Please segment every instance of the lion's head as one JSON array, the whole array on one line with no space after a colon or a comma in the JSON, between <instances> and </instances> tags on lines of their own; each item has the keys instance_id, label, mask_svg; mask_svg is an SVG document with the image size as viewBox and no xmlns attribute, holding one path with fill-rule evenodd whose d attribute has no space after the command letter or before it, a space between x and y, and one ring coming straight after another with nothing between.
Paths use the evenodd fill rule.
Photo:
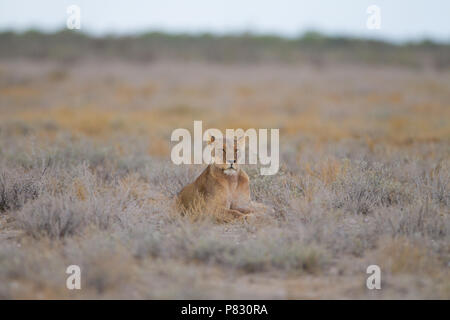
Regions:
<instances>
[{"instance_id":1,"label":"lion's head","mask_svg":"<svg viewBox=\"0 0 450 320\"><path fill-rule=\"evenodd\" d=\"M215 167L220 169L224 174L231 175L237 174L240 168L239 164L242 159L244 137L237 138L231 139L225 137L220 139L216 139L214 135L209 135L209 139L208 144L212 149L211 153L212 159L212 163Z\"/></svg>"}]
</instances>

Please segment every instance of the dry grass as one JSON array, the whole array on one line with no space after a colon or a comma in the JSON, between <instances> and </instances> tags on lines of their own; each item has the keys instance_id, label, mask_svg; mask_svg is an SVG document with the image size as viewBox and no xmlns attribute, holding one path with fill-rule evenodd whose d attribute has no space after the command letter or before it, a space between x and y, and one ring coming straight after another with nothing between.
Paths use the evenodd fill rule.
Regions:
<instances>
[{"instance_id":1,"label":"dry grass","mask_svg":"<svg viewBox=\"0 0 450 320\"><path fill-rule=\"evenodd\" d=\"M0 298L450 298L450 107L450 74L399 69L342 68L337 65L318 71L313 68L277 65L247 67L193 64L140 64L84 62L72 67L42 63L3 61L0 65L4 77L0 89ZM281 128L281 169L276 176L259 176L257 167L247 166L253 199L273 207L275 211L244 222L218 224L212 219L178 215L173 206L172 197L202 170L202 166L177 167L170 162L170 133L181 126L192 130L193 120L203 120L205 127L230 128ZM77 263L82 268L82 291L70 291L65 288L66 266ZM377 263L382 269L382 291L373 292L365 289L366 267Z\"/></svg>"}]
</instances>

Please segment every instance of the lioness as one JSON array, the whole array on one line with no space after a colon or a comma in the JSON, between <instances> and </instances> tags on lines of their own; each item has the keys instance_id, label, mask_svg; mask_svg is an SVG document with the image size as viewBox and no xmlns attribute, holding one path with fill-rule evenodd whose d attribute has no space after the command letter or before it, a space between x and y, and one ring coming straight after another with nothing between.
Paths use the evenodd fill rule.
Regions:
<instances>
[{"instance_id":1,"label":"lioness","mask_svg":"<svg viewBox=\"0 0 450 320\"><path fill-rule=\"evenodd\" d=\"M223 138L223 143L222 150L217 150L217 142L214 136L209 136L209 143L212 147L212 161L198 177L194 182L185 186L178 194L178 203L184 213L190 209L206 211L217 214L219 219L223 221L229 221L234 219L245 218L247 214L254 212L258 208L266 208L261 204L252 202L250 196L249 181L249 177L240 167L237 160L243 147L244 137L234 140ZM234 151L234 160L226 160L226 151Z\"/></svg>"}]
</instances>

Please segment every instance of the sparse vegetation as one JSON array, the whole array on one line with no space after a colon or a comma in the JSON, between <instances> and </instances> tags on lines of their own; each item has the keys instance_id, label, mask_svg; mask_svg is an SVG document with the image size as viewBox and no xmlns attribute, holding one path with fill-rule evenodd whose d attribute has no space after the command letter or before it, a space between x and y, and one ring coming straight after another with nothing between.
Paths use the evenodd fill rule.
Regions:
<instances>
[{"instance_id":1,"label":"sparse vegetation","mask_svg":"<svg viewBox=\"0 0 450 320\"><path fill-rule=\"evenodd\" d=\"M319 72L312 62L288 66L277 58L266 64L218 64L214 51L207 64L196 58L188 62L155 60L151 63L101 60L94 55L91 59L61 63L51 56L38 62L32 59L17 60L1 49L0 77L0 298L445 298L450 299L450 112L450 74L446 71L377 67L363 61L357 66L331 60ZM172 205L171 198L202 170L203 166L176 166L170 162L170 133L177 127L192 129L193 120L203 120L205 126L220 128L280 128L281 171L273 176L260 176L258 168L246 165L253 199L273 207L274 211L243 223L217 224L211 219L192 219L178 215ZM183 48L195 40L194 48L216 40L207 38L190 39L152 35L141 36L150 43L160 36L162 42ZM377 263L382 269L382 291L370 292L365 287L366 267ZM65 289L66 266L77 263L82 269L82 291ZM117 42L63 33L53 36L63 42L79 36L81 42L106 41L105 49ZM258 46L267 41L281 47L294 46L296 40L252 38L250 42ZM334 41L311 34L301 40L301 44L330 45ZM219 40L240 43L250 59L254 51L232 37ZM350 50L353 45L337 41L336 50ZM22 38L2 33L12 41L23 42ZM52 36L23 34L24 38Z\"/></svg>"}]
</instances>

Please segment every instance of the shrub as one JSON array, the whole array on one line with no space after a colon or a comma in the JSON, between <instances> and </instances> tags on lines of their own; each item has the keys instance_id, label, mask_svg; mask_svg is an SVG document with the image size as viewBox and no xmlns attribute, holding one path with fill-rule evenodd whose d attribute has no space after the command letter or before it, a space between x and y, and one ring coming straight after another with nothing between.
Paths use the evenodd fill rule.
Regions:
<instances>
[{"instance_id":1,"label":"shrub","mask_svg":"<svg viewBox=\"0 0 450 320\"><path fill-rule=\"evenodd\" d=\"M32 174L24 172L19 172L15 170L8 170L0 173L0 212L10 210L16 210L23 206L23 204L30 200L37 198L41 190L41 186L39 178L38 178Z\"/></svg>"},{"instance_id":2,"label":"shrub","mask_svg":"<svg viewBox=\"0 0 450 320\"><path fill-rule=\"evenodd\" d=\"M338 177L338 179L333 183L332 188L335 194L332 205L335 208L343 208L351 212L358 214L367 214L372 212L377 207L386 207L401 203L406 203L411 199L406 186L402 184L393 178L392 174L386 166L378 163L371 165L366 162L356 162L349 166L346 172Z\"/></svg>"}]
</instances>

